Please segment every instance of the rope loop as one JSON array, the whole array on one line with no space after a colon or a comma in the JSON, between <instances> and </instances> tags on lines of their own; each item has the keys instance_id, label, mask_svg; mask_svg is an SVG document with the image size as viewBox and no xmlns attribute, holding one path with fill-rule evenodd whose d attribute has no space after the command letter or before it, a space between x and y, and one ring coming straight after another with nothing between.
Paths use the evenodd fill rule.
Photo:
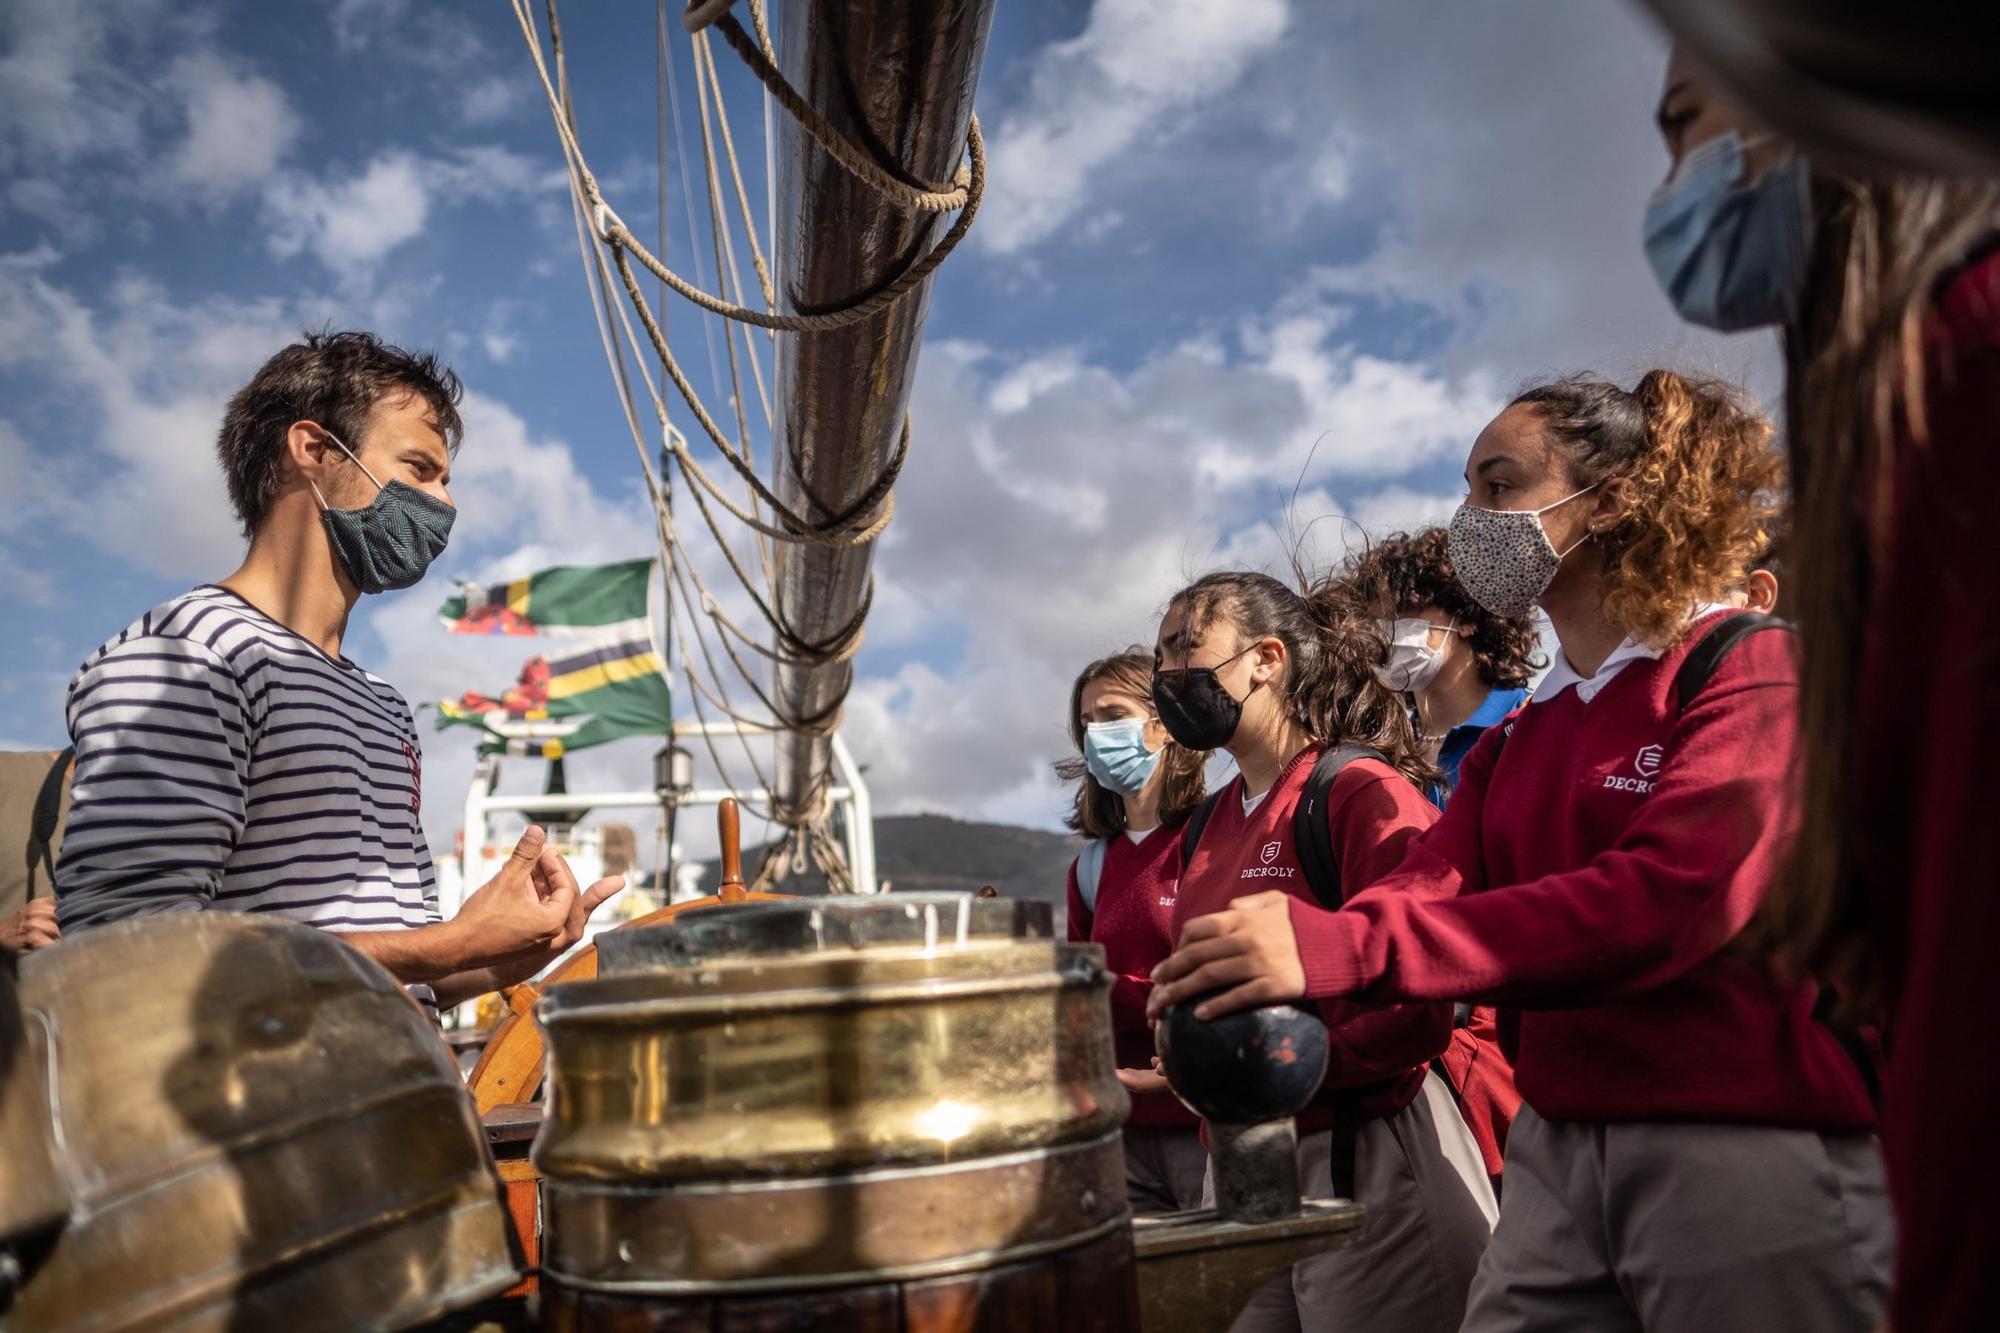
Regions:
<instances>
[{"instance_id":1,"label":"rope loop","mask_svg":"<svg viewBox=\"0 0 2000 1333\"><path fill-rule=\"evenodd\" d=\"M735 0L688 0L681 20L684 31L693 34L707 28L728 13Z\"/></svg>"}]
</instances>

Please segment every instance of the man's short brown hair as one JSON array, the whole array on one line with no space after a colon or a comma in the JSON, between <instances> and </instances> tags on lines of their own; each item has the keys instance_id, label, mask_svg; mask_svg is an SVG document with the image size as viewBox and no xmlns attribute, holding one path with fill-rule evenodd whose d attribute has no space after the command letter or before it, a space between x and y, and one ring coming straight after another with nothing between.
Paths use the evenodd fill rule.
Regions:
<instances>
[{"instance_id":1,"label":"man's short brown hair","mask_svg":"<svg viewBox=\"0 0 2000 1333\"><path fill-rule=\"evenodd\" d=\"M246 537L255 535L278 493L284 455L284 435L292 423L302 420L319 422L355 451L375 404L389 398L421 397L432 409L449 452L455 454L463 433L457 406L464 390L459 378L432 354L410 352L363 331L308 333L270 358L229 402L219 434L218 449L231 500Z\"/></svg>"}]
</instances>

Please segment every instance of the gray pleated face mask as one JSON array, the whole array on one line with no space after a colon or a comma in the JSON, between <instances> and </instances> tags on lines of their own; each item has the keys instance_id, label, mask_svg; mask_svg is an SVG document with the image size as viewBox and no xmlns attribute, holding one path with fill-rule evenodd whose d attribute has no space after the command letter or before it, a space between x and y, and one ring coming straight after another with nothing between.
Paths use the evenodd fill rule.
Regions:
<instances>
[{"instance_id":1,"label":"gray pleated face mask","mask_svg":"<svg viewBox=\"0 0 2000 1333\"><path fill-rule=\"evenodd\" d=\"M398 480L383 485L331 430L326 434L379 488L371 504L360 509L336 509L327 505L317 486L308 481L322 509L322 521L334 551L356 587L366 594L407 588L416 584L446 547L456 512L454 507Z\"/></svg>"}]
</instances>

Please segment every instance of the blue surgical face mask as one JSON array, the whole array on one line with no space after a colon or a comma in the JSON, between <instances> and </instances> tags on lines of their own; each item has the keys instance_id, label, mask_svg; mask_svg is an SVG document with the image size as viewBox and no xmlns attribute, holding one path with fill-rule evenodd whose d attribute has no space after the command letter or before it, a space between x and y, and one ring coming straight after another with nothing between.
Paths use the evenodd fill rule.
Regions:
<instances>
[{"instance_id":1,"label":"blue surgical face mask","mask_svg":"<svg viewBox=\"0 0 2000 1333\"><path fill-rule=\"evenodd\" d=\"M1784 323L1795 314L1811 235L1809 173L1804 159L1794 156L1741 185L1747 144L1737 132L1731 130L1694 148L1647 204L1643 227L1644 250L1660 284L1683 319L1724 332Z\"/></svg>"},{"instance_id":2,"label":"blue surgical face mask","mask_svg":"<svg viewBox=\"0 0 2000 1333\"><path fill-rule=\"evenodd\" d=\"M308 481L322 509L322 520L334 552L358 590L368 594L412 587L446 546L455 517L454 507L397 480L383 485L338 437L328 430L327 435L379 489L371 504L358 510L329 508L316 485Z\"/></svg>"},{"instance_id":3,"label":"blue surgical face mask","mask_svg":"<svg viewBox=\"0 0 2000 1333\"><path fill-rule=\"evenodd\" d=\"M1127 718L1113 721L1091 723L1086 726L1083 748L1086 769L1101 786L1120 796L1133 796L1143 789L1160 761L1160 751L1147 749L1145 738L1146 719Z\"/></svg>"}]
</instances>

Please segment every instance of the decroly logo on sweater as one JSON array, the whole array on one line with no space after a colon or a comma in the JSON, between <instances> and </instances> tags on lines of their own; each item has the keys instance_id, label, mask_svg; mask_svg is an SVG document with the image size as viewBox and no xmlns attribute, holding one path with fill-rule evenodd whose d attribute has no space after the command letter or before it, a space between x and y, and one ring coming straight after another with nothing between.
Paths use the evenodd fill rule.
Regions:
<instances>
[{"instance_id":1,"label":"decroly logo on sweater","mask_svg":"<svg viewBox=\"0 0 2000 1333\"><path fill-rule=\"evenodd\" d=\"M1662 746L1655 744L1640 747L1631 760L1632 768L1641 776L1632 778L1616 772L1605 775L1602 784L1603 789L1634 792L1640 794L1650 793L1654 785L1653 779L1661 766L1663 755Z\"/></svg>"},{"instance_id":2,"label":"decroly logo on sweater","mask_svg":"<svg viewBox=\"0 0 2000 1333\"><path fill-rule=\"evenodd\" d=\"M1283 844L1277 840L1264 844L1259 853L1261 864L1241 870L1240 878L1248 879L1261 878L1292 878L1296 873L1296 867L1273 865L1283 850Z\"/></svg>"}]
</instances>

